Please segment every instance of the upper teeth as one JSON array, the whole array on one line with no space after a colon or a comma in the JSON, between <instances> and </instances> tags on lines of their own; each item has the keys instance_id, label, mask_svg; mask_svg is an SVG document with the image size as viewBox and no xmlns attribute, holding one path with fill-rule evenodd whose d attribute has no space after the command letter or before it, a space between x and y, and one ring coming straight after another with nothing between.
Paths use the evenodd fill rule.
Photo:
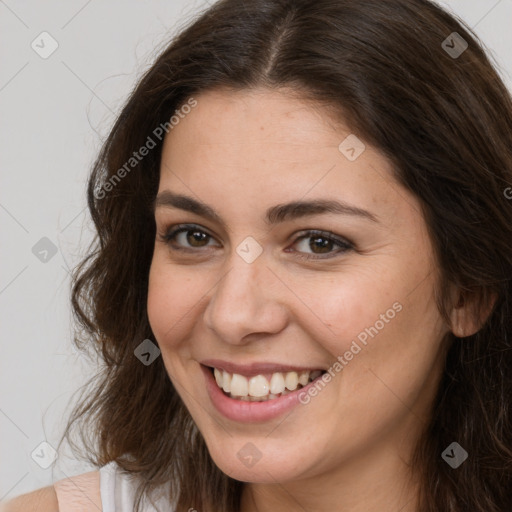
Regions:
<instances>
[{"instance_id":1,"label":"upper teeth","mask_svg":"<svg viewBox=\"0 0 512 512\"><path fill-rule=\"evenodd\" d=\"M285 390L294 391L299 385L303 386L307 385L309 381L315 379L323 373L320 370L295 372L295 371L284 373L279 372L273 373L269 382L264 375L257 375L250 378L237 374L231 374L225 371L214 368L214 374L217 385L232 396L241 397L267 397L276 398L272 395L286 394Z\"/></svg>"}]
</instances>

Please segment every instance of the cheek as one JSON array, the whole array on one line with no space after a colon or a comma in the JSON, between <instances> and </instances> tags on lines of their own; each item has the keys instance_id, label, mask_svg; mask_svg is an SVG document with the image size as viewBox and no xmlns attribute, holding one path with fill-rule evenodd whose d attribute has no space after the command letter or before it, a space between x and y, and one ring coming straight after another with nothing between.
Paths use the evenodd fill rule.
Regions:
<instances>
[{"instance_id":1,"label":"cheek","mask_svg":"<svg viewBox=\"0 0 512 512\"><path fill-rule=\"evenodd\" d=\"M323 339L327 349L335 356L342 354L349 349L353 340L364 341L366 329L378 322L378 327L386 328L388 324L382 325L381 314L387 319L396 317L396 311L393 306L402 294L388 269L380 268L371 273L364 269L352 269L326 281L316 281L314 286L305 282L300 285L305 287L301 295L308 298L305 302L309 309L309 313L301 317L308 322L308 331L316 330Z\"/></svg>"},{"instance_id":2,"label":"cheek","mask_svg":"<svg viewBox=\"0 0 512 512\"><path fill-rule=\"evenodd\" d=\"M403 266L396 265L380 266L372 272L351 271L325 282L317 282L315 286L305 286L301 294L307 298L308 314L302 317L303 329L316 333L315 337L333 357L333 362L341 355L344 373L354 373L356 380L362 367L378 369L387 366L395 368L405 365L406 374L413 375L415 371L422 371L434 362L442 336L445 332L432 292L433 278L425 279L425 269L421 268L416 272L408 274L402 271Z\"/></svg>"},{"instance_id":3,"label":"cheek","mask_svg":"<svg viewBox=\"0 0 512 512\"><path fill-rule=\"evenodd\" d=\"M175 346L178 341L183 338L185 333L190 331L191 326L194 322L194 310L199 307L201 298L206 291L197 278L195 280L192 274L187 272L181 272L171 265L165 262L157 255L153 261L149 275L147 309L150 325L158 343L163 347Z\"/></svg>"}]
</instances>

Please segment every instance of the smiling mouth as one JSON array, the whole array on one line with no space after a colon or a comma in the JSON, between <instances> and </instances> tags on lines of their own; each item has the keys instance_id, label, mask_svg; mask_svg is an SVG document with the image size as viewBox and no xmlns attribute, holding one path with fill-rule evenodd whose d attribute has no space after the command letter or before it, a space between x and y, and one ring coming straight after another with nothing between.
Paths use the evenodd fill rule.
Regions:
<instances>
[{"instance_id":1,"label":"smiling mouth","mask_svg":"<svg viewBox=\"0 0 512 512\"><path fill-rule=\"evenodd\" d=\"M265 375L261 374L248 378L242 375L230 373L216 368L208 367L213 375L217 386L223 391L225 395L233 399L243 401L260 402L272 400L298 390L319 378L327 371L324 370L308 370L297 372L293 371L289 372L277 372Z\"/></svg>"}]
</instances>

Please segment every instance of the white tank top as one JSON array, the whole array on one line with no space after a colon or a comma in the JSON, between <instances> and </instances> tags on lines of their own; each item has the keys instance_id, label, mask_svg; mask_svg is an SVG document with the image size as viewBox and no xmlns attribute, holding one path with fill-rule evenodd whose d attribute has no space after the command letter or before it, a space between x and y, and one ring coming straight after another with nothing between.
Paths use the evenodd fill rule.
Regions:
<instances>
[{"instance_id":1,"label":"white tank top","mask_svg":"<svg viewBox=\"0 0 512 512\"><path fill-rule=\"evenodd\" d=\"M100 468L100 492L103 512L115 512L134 511L136 485L134 480L129 476L121 473L119 468L116 463L113 461L108 464ZM155 503L156 507L148 501L142 503L141 510L145 512L175 512L173 504L169 503L168 493L164 494L162 489L159 494L155 493L156 499Z\"/></svg>"},{"instance_id":2,"label":"white tank top","mask_svg":"<svg viewBox=\"0 0 512 512\"><path fill-rule=\"evenodd\" d=\"M122 473L117 463L113 461L97 470L56 481L54 484L59 506L59 512L81 512L90 511L99 512L99 503L103 512L132 512L134 508L136 488L137 481L132 476ZM155 504L150 503L148 498L143 499L141 508L142 512L175 512L175 503L170 503L168 490L167 486L162 486L154 495Z\"/></svg>"}]
</instances>

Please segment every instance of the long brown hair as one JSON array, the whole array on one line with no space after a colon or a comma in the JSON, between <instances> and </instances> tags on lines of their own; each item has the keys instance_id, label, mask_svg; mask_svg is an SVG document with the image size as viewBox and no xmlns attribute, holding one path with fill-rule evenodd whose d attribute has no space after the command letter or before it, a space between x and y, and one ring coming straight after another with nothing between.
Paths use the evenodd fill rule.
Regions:
<instances>
[{"instance_id":1,"label":"long brown hair","mask_svg":"<svg viewBox=\"0 0 512 512\"><path fill-rule=\"evenodd\" d=\"M510 512L512 508L512 214L512 100L472 30L428 0L221 0L199 16L171 41L134 89L105 142L93 168L88 185L88 206L98 234L87 257L75 271L71 303L79 326L75 343L83 351L95 350L102 362L99 373L88 383L63 435L79 453L70 433L78 422L86 460L99 467L113 460L128 474L138 476L137 511L141 498L167 482L178 512L194 508L202 512L238 512L243 484L222 473L212 461L202 437L168 377L161 356L146 367L133 353L144 339L154 340L146 312L148 277L156 232L152 206L158 187L163 127L170 131L169 120L188 101L213 88L249 89L255 87L286 88L337 112L354 133L380 150L392 162L397 180L419 198L435 251L441 277L437 293L438 310L449 322L447 288L452 283L463 289L463 299L475 303L475 318L494 296L494 306L478 333L464 338L451 337L442 379L433 406L433 416L416 448L414 466L421 471L420 512ZM456 470L444 461L441 453L455 440L470 454ZM147 145L150 136L155 146L139 161L130 161L134 152Z\"/></svg>"}]
</instances>

